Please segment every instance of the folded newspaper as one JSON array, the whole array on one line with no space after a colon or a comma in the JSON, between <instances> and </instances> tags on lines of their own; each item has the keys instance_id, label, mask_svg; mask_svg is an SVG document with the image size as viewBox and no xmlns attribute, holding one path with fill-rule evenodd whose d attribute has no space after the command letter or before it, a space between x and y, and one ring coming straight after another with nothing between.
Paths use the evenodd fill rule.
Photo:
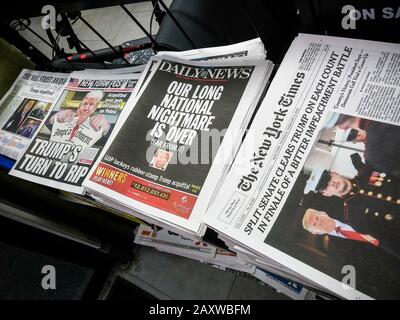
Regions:
<instances>
[{"instance_id":1,"label":"folded newspaper","mask_svg":"<svg viewBox=\"0 0 400 320\"><path fill-rule=\"evenodd\" d=\"M20 74L12 86L0 101L0 154L12 159L16 160L30 143L37 132L39 127L60 96L70 75L68 74L37 71L24 69Z\"/></svg>"},{"instance_id":2,"label":"folded newspaper","mask_svg":"<svg viewBox=\"0 0 400 320\"><path fill-rule=\"evenodd\" d=\"M323 36L300 34L293 42L273 80L219 193L205 216L206 225L218 232L229 247L257 265L308 285L348 299L400 298L400 164L399 160L400 152L400 45L394 44Z\"/></svg>"},{"instance_id":3,"label":"folded newspaper","mask_svg":"<svg viewBox=\"0 0 400 320\"><path fill-rule=\"evenodd\" d=\"M138 85L140 90L124 115L83 185L96 201L103 202L134 215L144 220L187 235L202 235L205 230L202 222L202 218L215 193L216 189L222 181L241 142L242 136L258 102L272 70L272 64L268 61L262 60L266 52L260 50L261 59L253 60L225 59L221 61L190 61L162 54L151 59Z\"/></svg>"},{"instance_id":4,"label":"folded newspaper","mask_svg":"<svg viewBox=\"0 0 400 320\"><path fill-rule=\"evenodd\" d=\"M171 57L184 58L190 60L196 61L217 60L244 59L248 60L261 59L266 59L266 53L264 45L260 38L256 38L254 39L230 45L221 46L217 47L213 47L183 51L162 51L158 52L158 55L166 55Z\"/></svg>"},{"instance_id":5,"label":"folded newspaper","mask_svg":"<svg viewBox=\"0 0 400 320\"><path fill-rule=\"evenodd\" d=\"M191 60L255 60L265 60L266 54L264 46L261 40L259 38L235 44L226 46L205 48L179 52L159 52L157 56L162 56L166 55L178 57ZM68 199L82 202L99 207L125 218L135 219L133 215L126 214L127 209L114 203L112 207L107 199L103 199L89 194L80 195L71 193L69 198L64 196L64 199ZM90 72L99 75L107 76L109 74L116 74L135 73L144 71L144 74L138 83L135 88L136 93L140 89L141 85L147 79L151 72L154 65L152 61L147 67L143 66L123 68L112 70L90 70Z\"/></svg>"},{"instance_id":6,"label":"folded newspaper","mask_svg":"<svg viewBox=\"0 0 400 320\"><path fill-rule=\"evenodd\" d=\"M101 151L107 140L115 128L118 118L124 110L130 97L134 92L140 73L129 72L125 74L106 74L88 71L72 72L69 81L57 103L51 108L39 127L37 135L16 163L10 173L12 175L66 191L82 194L84 190L82 183Z\"/></svg>"},{"instance_id":7,"label":"folded newspaper","mask_svg":"<svg viewBox=\"0 0 400 320\"><path fill-rule=\"evenodd\" d=\"M209 243L196 239L184 237L165 229L153 228L141 225L137 228L135 239L135 243L155 248L160 251L169 253L196 260L213 266L219 269L234 272L243 275L251 276L257 279L289 297L296 300L315 299L316 293L305 288L300 284L268 271L258 268L253 264L243 259L237 254L231 251L221 248Z\"/></svg>"}]
</instances>

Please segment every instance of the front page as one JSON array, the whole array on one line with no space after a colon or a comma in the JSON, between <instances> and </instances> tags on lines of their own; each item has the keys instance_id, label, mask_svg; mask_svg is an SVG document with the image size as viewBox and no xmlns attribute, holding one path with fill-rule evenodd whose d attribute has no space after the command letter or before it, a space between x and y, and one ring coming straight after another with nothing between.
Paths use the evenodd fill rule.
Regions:
<instances>
[{"instance_id":1,"label":"front page","mask_svg":"<svg viewBox=\"0 0 400 320\"><path fill-rule=\"evenodd\" d=\"M61 94L69 77L69 74L55 73L29 70L24 69L20 74L10 89L0 102L2 111L0 117L0 154L8 157L16 161L36 134L39 127Z\"/></svg>"},{"instance_id":2,"label":"front page","mask_svg":"<svg viewBox=\"0 0 400 320\"><path fill-rule=\"evenodd\" d=\"M139 75L135 74L119 75L107 75L88 72L72 73L68 84L57 103L45 120L40 128L39 133L13 168L10 174L66 191L82 194L84 190L82 183L113 130L121 113L124 109L135 88Z\"/></svg>"},{"instance_id":3,"label":"front page","mask_svg":"<svg viewBox=\"0 0 400 320\"><path fill-rule=\"evenodd\" d=\"M242 60L266 60L266 51L263 43L259 37L251 40L230 45L215 47L211 47L182 51L161 51L157 53L157 57L161 57L165 56L170 57L174 57L187 60L198 61L223 60L227 61L231 60L235 61ZM150 64L148 64L143 72L144 74L141 80L138 84L138 90L139 92L142 85L154 69L155 62L153 59Z\"/></svg>"},{"instance_id":4,"label":"front page","mask_svg":"<svg viewBox=\"0 0 400 320\"><path fill-rule=\"evenodd\" d=\"M293 42L280 67L220 192L223 196L208 210L205 221L208 225L256 254L271 259L330 291L349 299L396 298L400 297L400 254L400 229L398 224L400 211L399 157L400 147L398 140L400 107L400 45L340 38L308 35L299 35Z\"/></svg>"},{"instance_id":5,"label":"front page","mask_svg":"<svg viewBox=\"0 0 400 320\"><path fill-rule=\"evenodd\" d=\"M223 135L228 127L228 136L239 134L242 124L253 104L253 98L257 96L259 87L263 82L270 64L266 62L230 62L226 64L218 62L193 62L172 58L155 58L156 66L136 100L131 112L124 121L119 131L84 184L89 189L137 210L188 228L197 232L201 223L200 216L204 214L216 184L223 173L225 163L221 160L214 162L218 152L223 156L222 150L230 150L225 157L231 157L233 144L230 140L224 149ZM217 143L211 147L209 143L213 134L217 137ZM118 182L111 177L115 175L125 177Z\"/></svg>"}]
</instances>

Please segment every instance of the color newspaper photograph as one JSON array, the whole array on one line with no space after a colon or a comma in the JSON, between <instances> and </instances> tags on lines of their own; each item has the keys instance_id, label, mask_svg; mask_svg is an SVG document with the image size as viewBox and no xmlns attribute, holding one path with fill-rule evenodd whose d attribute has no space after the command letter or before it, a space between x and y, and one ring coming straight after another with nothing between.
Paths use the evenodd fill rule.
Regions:
<instances>
[{"instance_id":1,"label":"color newspaper photograph","mask_svg":"<svg viewBox=\"0 0 400 320\"><path fill-rule=\"evenodd\" d=\"M20 105L17 109L11 116L4 125L2 129L11 133L16 133L23 124L24 122L30 115L35 105L38 101L33 99L23 99L22 103Z\"/></svg>"},{"instance_id":2,"label":"color newspaper photograph","mask_svg":"<svg viewBox=\"0 0 400 320\"><path fill-rule=\"evenodd\" d=\"M49 136L50 141L66 143L68 142L73 144L82 146L82 152L88 148L97 144L103 145L111 131L110 128L116 123L116 118L105 114L106 108L102 106L104 101L107 96L102 90L82 91L78 91L66 90L59 108L56 108L50 115L41 130L40 134Z\"/></svg>"},{"instance_id":3,"label":"color newspaper photograph","mask_svg":"<svg viewBox=\"0 0 400 320\"><path fill-rule=\"evenodd\" d=\"M320 131L316 141L288 198L265 242L340 281L344 278L343 268L347 266L355 267L357 290L378 298L396 298L400 292L400 282L397 276L400 265L400 219L399 147L394 138L400 134L400 128L393 125L338 113L332 113L325 125Z\"/></svg>"}]
</instances>

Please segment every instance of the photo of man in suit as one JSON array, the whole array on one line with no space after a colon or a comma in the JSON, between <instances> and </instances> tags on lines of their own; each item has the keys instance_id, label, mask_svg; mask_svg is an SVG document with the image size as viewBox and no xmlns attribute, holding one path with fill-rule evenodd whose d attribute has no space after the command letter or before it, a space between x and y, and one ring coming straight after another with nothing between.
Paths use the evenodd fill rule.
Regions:
<instances>
[{"instance_id":1,"label":"photo of man in suit","mask_svg":"<svg viewBox=\"0 0 400 320\"><path fill-rule=\"evenodd\" d=\"M305 194L312 192L321 194L326 197L337 197L343 199L344 212L354 211L363 212L370 215L388 222L395 220L400 220L400 181L396 177L392 177L383 172L379 172L363 163L359 155L356 153L351 156L352 162L358 173L354 178L350 179L342 176L338 173L318 168L314 169L304 189Z\"/></svg>"},{"instance_id":2,"label":"photo of man in suit","mask_svg":"<svg viewBox=\"0 0 400 320\"><path fill-rule=\"evenodd\" d=\"M21 125L17 132L17 134L21 135L27 138L31 138L33 136L37 129L40 123L40 121L34 119L28 118L23 125Z\"/></svg>"},{"instance_id":3,"label":"photo of man in suit","mask_svg":"<svg viewBox=\"0 0 400 320\"><path fill-rule=\"evenodd\" d=\"M400 156L400 140L393 138L400 136L400 127L398 126L380 122L342 114L338 118L335 124L337 128L348 131L347 141L363 142L365 146L365 153L364 155L366 164L381 170L393 176L400 178L400 163L398 160Z\"/></svg>"},{"instance_id":4,"label":"photo of man in suit","mask_svg":"<svg viewBox=\"0 0 400 320\"><path fill-rule=\"evenodd\" d=\"M93 115L100 103L104 95L102 91L96 90L88 92L85 96L76 111L69 109L59 111L50 117L50 119L46 122L46 126L52 131L55 122L60 126L64 125L72 128L71 132L68 137L65 138L66 142L73 139L82 125L86 125L102 135L106 135L110 128L110 126L107 120L104 116L99 114L93 117Z\"/></svg>"},{"instance_id":5,"label":"photo of man in suit","mask_svg":"<svg viewBox=\"0 0 400 320\"><path fill-rule=\"evenodd\" d=\"M338 237L343 239L368 243L375 247L380 249L400 259L400 234L394 230L395 227L398 231L398 223L385 224L370 216L366 215L362 212L350 212L346 215L343 213L328 213L309 208L305 212L302 222L303 228L313 234L318 235L322 235L326 234L330 236Z\"/></svg>"},{"instance_id":6,"label":"photo of man in suit","mask_svg":"<svg viewBox=\"0 0 400 320\"><path fill-rule=\"evenodd\" d=\"M173 152L171 152L161 149L157 149L157 150L150 164L151 167L164 171L166 170L167 166L173 155Z\"/></svg>"},{"instance_id":7,"label":"photo of man in suit","mask_svg":"<svg viewBox=\"0 0 400 320\"><path fill-rule=\"evenodd\" d=\"M16 133L19 128L28 117L33 107L36 103L38 101L34 100L25 100L21 105L16 112L13 113L13 114L2 128L4 130L12 133Z\"/></svg>"},{"instance_id":8,"label":"photo of man in suit","mask_svg":"<svg viewBox=\"0 0 400 320\"><path fill-rule=\"evenodd\" d=\"M329 216L326 212L308 208L305 212L302 222L303 228L313 234L321 235L326 234L342 238L349 239L357 241L361 241L370 243L375 246L379 246L379 240L370 235L361 233L356 231L353 227L339 220L333 218Z\"/></svg>"},{"instance_id":9,"label":"photo of man in suit","mask_svg":"<svg viewBox=\"0 0 400 320\"><path fill-rule=\"evenodd\" d=\"M38 102L31 112L30 116L41 120L47 115L48 109L50 105L50 104L43 102Z\"/></svg>"},{"instance_id":10,"label":"photo of man in suit","mask_svg":"<svg viewBox=\"0 0 400 320\"><path fill-rule=\"evenodd\" d=\"M315 168L307 182L303 194L318 193L327 198L334 197L343 199L343 209L336 212L319 212L310 209L305 213L303 221L303 228L314 234L327 234L360 241L369 242L380 247L390 254L400 258L400 181L395 177L390 176L383 172L379 172L362 162L359 153L351 154L351 160L357 171L357 175L351 179L345 177L336 172Z\"/></svg>"},{"instance_id":11,"label":"photo of man in suit","mask_svg":"<svg viewBox=\"0 0 400 320\"><path fill-rule=\"evenodd\" d=\"M265 243L278 249L324 273L339 281L343 279L341 272L343 266L350 265L354 267L357 273L357 289L372 296L383 299L391 299L400 297L400 278L397 273L400 268L400 178L394 174L394 168L387 165L391 163L398 166L400 157L396 155L400 149L397 131L398 127L386 123L333 113L326 126L322 128L317 141L311 149L283 207L265 239ZM370 163L378 157L386 162L379 162L382 167ZM326 146L321 140L326 141L341 142Z\"/></svg>"}]
</instances>

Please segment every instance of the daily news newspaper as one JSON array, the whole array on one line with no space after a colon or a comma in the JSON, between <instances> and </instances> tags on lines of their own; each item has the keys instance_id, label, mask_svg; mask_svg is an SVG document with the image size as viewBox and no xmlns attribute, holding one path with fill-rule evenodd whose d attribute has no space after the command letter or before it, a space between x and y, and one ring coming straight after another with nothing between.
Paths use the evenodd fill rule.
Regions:
<instances>
[{"instance_id":1,"label":"daily news newspaper","mask_svg":"<svg viewBox=\"0 0 400 320\"><path fill-rule=\"evenodd\" d=\"M97 163L84 183L90 193L100 195L155 218L183 226L192 232L198 232L201 224L201 217L205 212L216 185L226 169L224 159L231 158L241 139L234 139L236 146L231 141L225 142L224 136L235 137L242 134L242 126L254 109L256 99L260 94L260 87L270 69L270 63L266 61L193 62L170 57L156 57L148 62L156 61L153 70L135 99L131 110L121 122L121 126L108 143Z\"/></svg>"},{"instance_id":2,"label":"daily news newspaper","mask_svg":"<svg viewBox=\"0 0 400 320\"><path fill-rule=\"evenodd\" d=\"M69 74L55 73L29 70L24 69L20 74L10 89L5 95L0 102L0 154L15 160L20 156L37 132L38 128L61 94L69 77Z\"/></svg>"},{"instance_id":3,"label":"daily news newspaper","mask_svg":"<svg viewBox=\"0 0 400 320\"><path fill-rule=\"evenodd\" d=\"M227 239L249 250L256 256L272 260L293 272L337 295L351 299L400 298L400 156L400 45L342 38L300 34L292 43L273 81L217 198L206 214L205 223Z\"/></svg>"},{"instance_id":4,"label":"daily news newspaper","mask_svg":"<svg viewBox=\"0 0 400 320\"><path fill-rule=\"evenodd\" d=\"M88 71L72 73L69 81L58 102L45 119L41 126L37 135L10 172L11 175L70 192L82 194L84 190L82 183L112 132L119 117L133 92L139 76L138 74L115 75L93 74Z\"/></svg>"}]
</instances>

